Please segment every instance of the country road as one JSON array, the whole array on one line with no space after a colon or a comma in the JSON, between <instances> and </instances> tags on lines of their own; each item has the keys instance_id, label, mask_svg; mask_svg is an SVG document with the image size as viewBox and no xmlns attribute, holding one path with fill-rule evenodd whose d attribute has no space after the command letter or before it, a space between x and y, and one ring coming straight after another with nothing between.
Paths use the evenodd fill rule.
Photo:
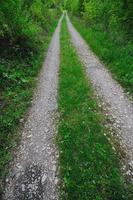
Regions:
<instances>
[{"instance_id":1,"label":"country road","mask_svg":"<svg viewBox=\"0 0 133 200\"><path fill-rule=\"evenodd\" d=\"M58 184L59 180L57 170L58 172L58 159L59 155L58 150L55 144L55 138L57 131L57 114L58 104L57 100L58 90L58 80L60 60L60 32L63 16L62 16L54 33L44 64L40 73L38 84L33 98L33 102L29 112L28 117L23 129L21 142L15 153L13 162L12 160L9 176L6 180L6 185L4 193L3 200L58 200ZM76 30L67 15L67 21L68 29L70 33L73 45L76 48L78 56L85 67L87 76L91 81L93 88L100 98L107 110L109 115L114 119L114 124L118 130L118 136L122 142L123 145L127 150L130 157L130 163L133 163L133 107L132 103L126 96L121 86L112 78L111 74L93 53L80 35Z\"/></svg>"}]
</instances>

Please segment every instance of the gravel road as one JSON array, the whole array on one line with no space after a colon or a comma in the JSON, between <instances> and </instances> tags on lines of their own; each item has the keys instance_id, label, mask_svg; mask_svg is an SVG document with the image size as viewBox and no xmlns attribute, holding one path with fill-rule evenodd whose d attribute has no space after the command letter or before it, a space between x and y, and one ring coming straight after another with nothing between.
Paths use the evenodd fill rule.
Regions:
<instances>
[{"instance_id":1,"label":"gravel road","mask_svg":"<svg viewBox=\"0 0 133 200\"><path fill-rule=\"evenodd\" d=\"M47 56L40 74L38 86L34 95L32 106L31 108L23 130L21 143L15 153L15 158L11 164L10 174L6 181L5 194L4 192L3 200L58 200L57 188L58 182L57 163L59 155L54 141L57 130L56 124L57 118L57 96L58 80L59 58L60 51L59 38L61 23L63 15L59 22L56 30L54 34L48 51ZM72 41L82 62L83 62L86 68L87 75L91 81L97 93L102 100L110 115L114 120L113 124L119 129L119 136L128 151L130 158L130 162L133 166L133 106L126 96L121 86L112 78L110 73L92 52L88 46L73 26L67 16L68 28L72 37Z\"/></svg>"},{"instance_id":2,"label":"gravel road","mask_svg":"<svg viewBox=\"0 0 133 200\"><path fill-rule=\"evenodd\" d=\"M104 105L108 111L110 116L114 119L114 123L113 123L119 130L119 136L122 142L124 147L128 150L129 158L130 156L129 163L129 164L133 166L133 106L132 102L130 102L124 93L124 92L121 86L112 78L110 73L105 67L92 52L86 43L75 29L67 15L67 22L69 31L71 35L72 41L74 45L81 60L85 66L87 75L91 81L93 85L93 86L96 90L96 92L100 98L101 99L102 99L105 104Z\"/></svg>"},{"instance_id":3,"label":"gravel road","mask_svg":"<svg viewBox=\"0 0 133 200\"><path fill-rule=\"evenodd\" d=\"M6 179L6 186L5 193L3 199L8 200L57 200L57 186L58 182L57 171L57 166L58 152L54 143L55 133L57 132L56 127L57 101L58 72L59 66L59 36L62 17L59 22L58 26L54 34L48 51L46 59L40 74L38 86L33 99L33 104L29 112L29 115L24 127L22 135L22 140L20 145L17 151L15 156L15 160L13 161L9 178Z\"/></svg>"}]
</instances>

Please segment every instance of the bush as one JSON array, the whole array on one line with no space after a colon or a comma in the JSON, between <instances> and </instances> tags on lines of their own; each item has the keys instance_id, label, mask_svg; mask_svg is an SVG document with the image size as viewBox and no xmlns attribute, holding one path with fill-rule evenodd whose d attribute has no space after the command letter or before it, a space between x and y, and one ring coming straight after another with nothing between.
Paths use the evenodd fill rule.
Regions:
<instances>
[{"instance_id":1,"label":"bush","mask_svg":"<svg viewBox=\"0 0 133 200\"><path fill-rule=\"evenodd\" d=\"M34 0L30 1L24 0L10 0L6 1L2 0L0 3L0 43L3 49L3 46L7 51L7 47L11 47L16 46L18 47L13 49L21 49L22 51L26 49L26 53L27 55L27 51L35 51L35 52L39 51L39 47L41 46L41 42L42 40L43 39L39 38L49 31L49 27L52 20L51 21L51 16L50 7L52 6L52 2L51 0L46 3L46 1L44 0Z\"/></svg>"}]
</instances>

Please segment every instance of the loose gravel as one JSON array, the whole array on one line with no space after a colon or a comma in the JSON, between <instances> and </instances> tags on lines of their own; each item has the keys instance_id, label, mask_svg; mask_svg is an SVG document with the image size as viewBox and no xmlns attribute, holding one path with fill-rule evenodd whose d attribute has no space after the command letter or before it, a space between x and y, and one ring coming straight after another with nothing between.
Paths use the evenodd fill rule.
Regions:
<instances>
[{"instance_id":1,"label":"loose gravel","mask_svg":"<svg viewBox=\"0 0 133 200\"><path fill-rule=\"evenodd\" d=\"M127 151L128 151L129 157L129 164L133 166L133 106L132 102L128 99L124 92L122 88L112 77L110 73L105 67L93 53L80 35L73 26L70 20L67 15L67 22L69 31L71 35L72 41L82 62L83 62L86 68L86 71L87 75L91 81L94 88L95 88L96 92L100 98L103 102L103 106L107 109L110 116L112 117L113 121L113 126L115 126L118 130L119 128L118 135L119 137L122 142L122 144Z\"/></svg>"},{"instance_id":2,"label":"loose gravel","mask_svg":"<svg viewBox=\"0 0 133 200\"><path fill-rule=\"evenodd\" d=\"M8 200L54 200L58 199L57 191L58 179L57 172L57 168L58 152L54 143L55 135L57 131L56 127L57 109L57 94L58 80L59 58L60 49L59 46L59 36L62 17L59 22L58 26L54 34L48 51L46 59L40 74L38 86L33 99L33 104L29 112L28 118L24 126L21 143L17 150L14 161L13 161L9 177L6 180L6 186L5 193L3 199Z\"/></svg>"}]
</instances>

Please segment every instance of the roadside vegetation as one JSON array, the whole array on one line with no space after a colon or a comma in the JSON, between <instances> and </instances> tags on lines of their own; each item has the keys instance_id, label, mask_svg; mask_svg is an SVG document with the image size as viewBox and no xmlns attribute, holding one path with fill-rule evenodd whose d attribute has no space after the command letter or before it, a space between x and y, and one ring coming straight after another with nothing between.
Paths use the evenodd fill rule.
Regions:
<instances>
[{"instance_id":1,"label":"roadside vegetation","mask_svg":"<svg viewBox=\"0 0 133 200\"><path fill-rule=\"evenodd\" d=\"M132 34L133 36L132 28L133 24L133 2L130 0L110 0L104 1L100 0L80 0L74 1L68 0L65 5L66 9L72 14L72 19L73 23L76 28L87 42L92 49L101 59L111 71L113 75L126 90L128 92L133 96L133 39Z\"/></svg>"},{"instance_id":2,"label":"roadside vegetation","mask_svg":"<svg viewBox=\"0 0 133 200\"><path fill-rule=\"evenodd\" d=\"M14 147L18 141L18 130L23 121L24 114L25 114L28 107L30 105L34 87L36 83L36 78L41 67L44 59L45 54L53 32L57 24L58 18L60 11L56 6L58 3L58 1L54 1L36 0L31 1L23 0L10 0L6 1L2 0L0 3L0 81L1 85L0 90L0 178L4 177L7 170L6 166L11 159L12 159L11 154L12 147Z\"/></svg>"},{"instance_id":3,"label":"roadside vegetation","mask_svg":"<svg viewBox=\"0 0 133 200\"><path fill-rule=\"evenodd\" d=\"M57 142L59 147L60 157L59 161L60 167L61 184L60 185L60 199L67 200L105 200L113 199L114 200L129 200L133 198L133 193L128 184L125 182L120 170L119 160L107 138L107 131L104 127L104 118L100 112L90 85L85 75L84 69L77 56L75 50L70 41L70 36L69 36L65 21L63 21L61 36L61 61L60 68L59 91L59 108L60 118Z\"/></svg>"}]
</instances>

